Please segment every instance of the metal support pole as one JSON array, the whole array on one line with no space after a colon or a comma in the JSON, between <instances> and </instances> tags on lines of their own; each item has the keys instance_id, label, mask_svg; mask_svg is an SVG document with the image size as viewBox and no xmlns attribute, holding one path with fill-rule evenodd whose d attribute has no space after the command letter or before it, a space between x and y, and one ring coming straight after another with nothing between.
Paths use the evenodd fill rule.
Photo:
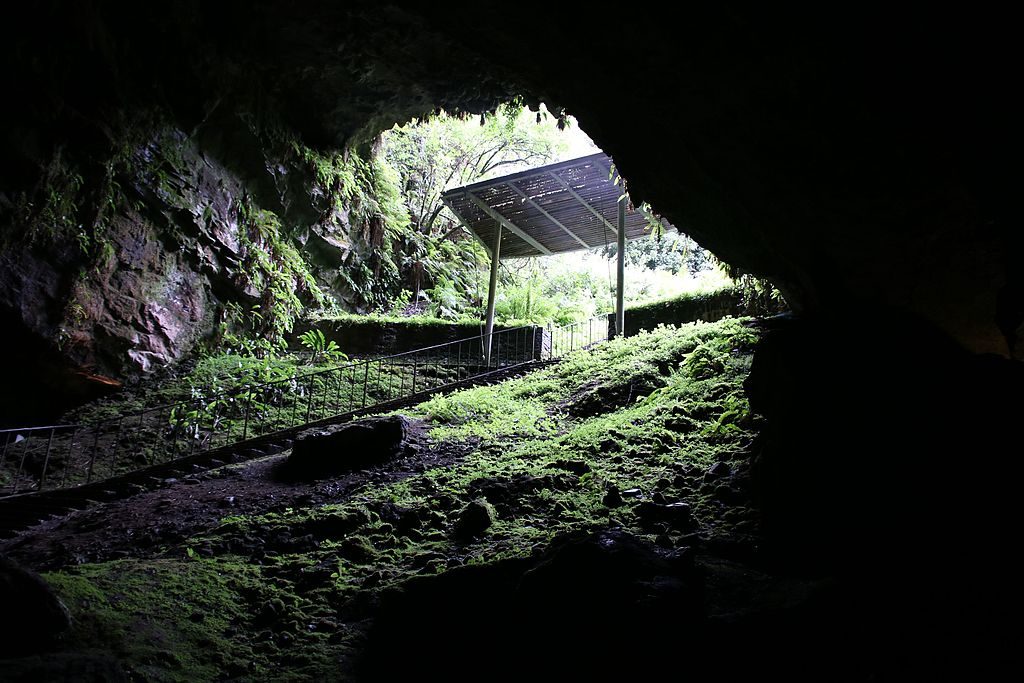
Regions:
<instances>
[{"instance_id":1,"label":"metal support pole","mask_svg":"<svg viewBox=\"0 0 1024 683\"><path fill-rule=\"evenodd\" d=\"M248 396L245 408L243 422L243 428L242 441L247 440L250 414L253 398L253 389L252 385L249 385L248 390Z\"/></svg>"},{"instance_id":2,"label":"metal support pole","mask_svg":"<svg viewBox=\"0 0 1024 683\"><path fill-rule=\"evenodd\" d=\"M615 328L617 336L624 336L624 268L626 239L625 220L627 196L622 194L618 203L617 255L617 275Z\"/></svg>"},{"instance_id":3,"label":"metal support pole","mask_svg":"<svg viewBox=\"0 0 1024 683\"><path fill-rule=\"evenodd\" d=\"M491 351L491 343L494 321L495 304L502 231L502 225L498 223L494 246L492 250L486 314L484 334L484 357L486 366L490 367Z\"/></svg>"}]
</instances>

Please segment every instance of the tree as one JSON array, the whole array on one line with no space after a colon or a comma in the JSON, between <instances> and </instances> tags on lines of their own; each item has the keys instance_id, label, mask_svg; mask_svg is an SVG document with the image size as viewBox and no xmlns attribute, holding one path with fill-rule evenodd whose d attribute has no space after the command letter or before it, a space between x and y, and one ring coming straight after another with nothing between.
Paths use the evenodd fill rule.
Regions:
<instances>
[{"instance_id":1,"label":"tree","mask_svg":"<svg viewBox=\"0 0 1024 683\"><path fill-rule=\"evenodd\" d=\"M442 111L427 119L396 127L382 134L379 143L379 160L394 169L409 216L409 224L395 244L395 260L402 272L403 279L419 298L419 292L443 282L447 292L456 291L467 301L473 297L476 270L482 263L485 253L464 230L456 217L446 210L440 196L447 190L493 176L555 161L569 149L563 125L545 112L531 113L516 103L500 107L493 113L471 118L450 115ZM455 310L447 305L445 311Z\"/></svg>"},{"instance_id":2,"label":"tree","mask_svg":"<svg viewBox=\"0 0 1024 683\"><path fill-rule=\"evenodd\" d=\"M653 271L663 270L676 274L684 270L692 275L714 267L709 252L703 249L690 237L681 233L660 236L634 240L627 243L625 254L625 263L630 266L639 266ZM611 244L602 249L602 253L609 259L615 258L618 246Z\"/></svg>"},{"instance_id":3,"label":"tree","mask_svg":"<svg viewBox=\"0 0 1024 683\"><path fill-rule=\"evenodd\" d=\"M381 136L383 153L388 163L401 174L404 193L414 227L418 232L429 235L446 234L458 226L454 216L445 216L445 220L438 222L444 212L440 197L445 190L523 167L540 165L551 162L567 149L567 143L556 120L541 112L535 115L515 103L498 108L493 114L470 118L450 115L442 111L430 118L394 128Z\"/></svg>"}]
</instances>

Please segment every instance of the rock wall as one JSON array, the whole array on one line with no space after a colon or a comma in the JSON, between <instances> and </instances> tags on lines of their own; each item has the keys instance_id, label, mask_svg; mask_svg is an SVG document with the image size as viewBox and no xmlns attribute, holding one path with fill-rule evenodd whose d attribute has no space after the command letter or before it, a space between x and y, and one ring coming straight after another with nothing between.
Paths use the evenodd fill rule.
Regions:
<instances>
[{"instance_id":1,"label":"rock wall","mask_svg":"<svg viewBox=\"0 0 1024 683\"><path fill-rule=\"evenodd\" d=\"M181 356L204 335L217 333L222 306L266 304L267 288L238 281L238 264L259 254L241 244L256 223L278 225L295 246L306 245L324 273L345 267L345 240L328 227L345 224L354 205L335 210L337 188L301 157L289 159L283 149L368 150L376 132L438 107L481 112L516 94L568 108L629 179L634 200L644 199L725 260L776 282L796 312L895 310L924 321L969 350L1019 356L1024 332L1024 252L1014 221L1012 173L1019 142L1008 83L1008 25L991 16L866 10L840 21L796 10L691 8L681 20L640 3L610 20L568 5L511 13L505 5L472 3L443 12L415 3L309 1L299 9L284 0L176 2L163 11L111 2L74 4L43 0L10 13L0 35L7 76L0 171L0 226L4 235L0 315L76 370L120 377Z\"/></svg>"},{"instance_id":2,"label":"rock wall","mask_svg":"<svg viewBox=\"0 0 1024 683\"><path fill-rule=\"evenodd\" d=\"M633 200L644 199L723 260L773 280L796 312L897 310L927 321L966 348L977 352L1018 353L1024 320L1024 257L1010 180L1021 151L1012 93L1010 17L992 13L954 10L919 13L910 8L861 8L848 14L832 8L694 6L675 14L642 1L610 17L568 5L546 7L539 14L489 4L427 17L434 26L460 38L531 88L569 109L628 179Z\"/></svg>"},{"instance_id":3,"label":"rock wall","mask_svg":"<svg viewBox=\"0 0 1024 683\"><path fill-rule=\"evenodd\" d=\"M0 306L9 325L24 331L18 353L26 364L23 389L36 389L42 394L66 395L68 378L38 371L54 353L75 377L90 377L81 388L88 393L90 383L98 389L179 360L199 343L215 334L226 317L226 306L259 306L263 293L253 288L247 263L264 244L252 240L251 193L244 178L201 150L197 141L170 123L149 114L122 128L105 150L106 162L97 169L89 157L64 153L47 160L61 175L78 179L70 187L51 177L29 192L9 193L0 228L7 238L1 250L5 266L0 275ZM70 194L64 213L56 216L52 195L58 191Z\"/></svg>"},{"instance_id":4,"label":"rock wall","mask_svg":"<svg viewBox=\"0 0 1024 683\"><path fill-rule=\"evenodd\" d=\"M370 142L380 130L441 105L483 111L512 96L509 88L485 76L459 86L440 65L463 53L428 31L403 12L318 1L299 13L278 2L173 3L165 13L103 1L71 7L59 2L40 2L11 13L0 30L0 49L9 79L0 125L0 318L12 332L19 369L8 376L11 400L0 406L0 424L14 421L26 404L57 409L53 396L74 400L180 359L205 340L238 330L284 333L298 307L327 289L346 301L344 270L353 262L353 239L373 221L374 199L344 165L372 154ZM480 71L466 58L466 73Z\"/></svg>"},{"instance_id":5,"label":"rock wall","mask_svg":"<svg viewBox=\"0 0 1024 683\"><path fill-rule=\"evenodd\" d=\"M727 316L741 315L743 311L742 297L738 290L732 289L723 290L699 295L686 295L674 298L626 308L624 316L626 335L631 336L642 330L654 329L658 324L675 325L698 321L713 322ZM614 331L614 312L608 315L609 333Z\"/></svg>"},{"instance_id":6,"label":"rock wall","mask_svg":"<svg viewBox=\"0 0 1024 683\"><path fill-rule=\"evenodd\" d=\"M296 338L313 327L323 332L327 341L335 341L342 352L351 355L388 355L482 336L482 324L466 323L436 324L423 324L381 321L370 318L365 320L347 318L322 320L311 323L304 321L296 324L290 346L297 351L303 348ZM495 325L495 333L510 328L500 325Z\"/></svg>"}]
</instances>

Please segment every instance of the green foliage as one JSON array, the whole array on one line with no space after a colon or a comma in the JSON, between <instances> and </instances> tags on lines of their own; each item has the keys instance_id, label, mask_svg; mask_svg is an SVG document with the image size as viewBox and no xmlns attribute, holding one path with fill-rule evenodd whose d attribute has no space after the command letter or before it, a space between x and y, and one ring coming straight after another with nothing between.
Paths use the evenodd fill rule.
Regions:
<instances>
[{"instance_id":1,"label":"green foliage","mask_svg":"<svg viewBox=\"0 0 1024 683\"><path fill-rule=\"evenodd\" d=\"M445 275L437 275L435 286L429 291L430 302L428 310L431 315L439 319L455 320L461 318L466 308L466 303L455 283Z\"/></svg>"},{"instance_id":2,"label":"green foliage","mask_svg":"<svg viewBox=\"0 0 1024 683\"><path fill-rule=\"evenodd\" d=\"M735 282L742 298L744 312L749 315L772 315L788 310L788 305L781 292L768 280L746 272L741 268L735 267L712 256L712 260Z\"/></svg>"},{"instance_id":3,"label":"green foliage","mask_svg":"<svg viewBox=\"0 0 1024 683\"><path fill-rule=\"evenodd\" d=\"M568 322L565 318L572 314L568 311L560 311L556 302L553 298L544 296L541 290L542 285L535 279L531 278L522 284L509 286L502 289L501 295L496 302L495 308L496 316L503 321L508 319L526 321L536 324L541 324L555 320L561 314L560 322L564 320Z\"/></svg>"},{"instance_id":4,"label":"green foliage","mask_svg":"<svg viewBox=\"0 0 1024 683\"><path fill-rule=\"evenodd\" d=\"M482 117L482 122L442 113L386 132L380 138L381 153L373 160L380 168L375 193L386 193L389 204L402 204L406 223L397 231L393 254L380 256L393 261L394 267L383 281L375 265L373 286L393 297L405 286L412 291L415 304L421 291L427 291L432 314L451 319L480 304L479 270L487 264L484 249L462 229L459 221L447 211L440 199L445 190L525 166L551 162L566 149L566 142L555 120L538 122L518 104L510 104ZM370 273L356 269L351 285L370 308L387 308L385 299L370 297L361 281Z\"/></svg>"},{"instance_id":5,"label":"green foliage","mask_svg":"<svg viewBox=\"0 0 1024 683\"><path fill-rule=\"evenodd\" d=\"M251 312L251 323L258 336L268 341L270 346L255 352L271 352L273 348L285 348L286 334L290 333L296 319L305 308L298 294L305 294L318 304L325 304L326 298L309 271L305 261L284 233L280 219L271 211L254 207L250 200L243 200L237 207L244 226L239 232L240 243L244 250L242 271L252 289L260 293L260 303Z\"/></svg>"},{"instance_id":6,"label":"green foliage","mask_svg":"<svg viewBox=\"0 0 1024 683\"><path fill-rule=\"evenodd\" d=\"M434 433L436 437L444 439L464 439L472 437L489 437L513 435L536 437L554 432L558 426L545 412L543 402L536 397L532 399L524 392L486 391L471 391L434 398L422 406L421 413L439 425Z\"/></svg>"},{"instance_id":7,"label":"green foliage","mask_svg":"<svg viewBox=\"0 0 1024 683\"><path fill-rule=\"evenodd\" d=\"M387 131L381 138L385 156L389 164L400 172L405 199L416 232L429 235L447 232L457 225L453 216L446 216L440 200L441 194L447 189L468 184L484 178L550 162L566 150L566 141L555 121L542 118L539 122L519 104L511 102L479 120L442 113Z\"/></svg>"},{"instance_id":8,"label":"green foliage","mask_svg":"<svg viewBox=\"0 0 1024 683\"><path fill-rule=\"evenodd\" d=\"M693 350L686 358L683 365L689 377L698 380L708 379L723 372L729 359L729 353L731 349L731 341L718 338L704 343Z\"/></svg>"},{"instance_id":9,"label":"green foliage","mask_svg":"<svg viewBox=\"0 0 1024 683\"><path fill-rule=\"evenodd\" d=\"M523 323L542 324L551 323L562 324L583 320L598 314L610 308L612 300L607 278L603 280L592 271L578 268L565 262L548 257L547 259L532 259L505 263L507 269L503 283L498 292L495 309L497 319L504 322L515 321Z\"/></svg>"},{"instance_id":10,"label":"green foliage","mask_svg":"<svg viewBox=\"0 0 1024 683\"><path fill-rule=\"evenodd\" d=\"M313 328L299 335L299 342L311 352L309 363L316 364L322 361L336 362L349 359L345 354L341 352L337 344L334 340L327 341L323 332L319 329Z\"/></svg>"},{"instance_id":11,"label":"green foliage","mask_svg":"<svg viewBox=\"0 0 1024 683\"><path fill-rule=\"evenodd\" d=\"M688 273L692 276L709 269L713 266L710 253L699 246L692 238L680 233L673 233L659 236L653 235L649 238L633 240L627 243L625 254L625 265L646 269L652 271L663 270L673 274ZM601 250L609 260L617 257L617 245L610 244Z\"/></svg>"},{"instance_id":12,"label":"green foliage","mask_svg":"<svg viewBox=\"0 0 1024 683\"><path fill-rule=\"evenodd\" d=\"M302 155L314 168L323 188L327 191L335 215L341 217L331 228L353 247L335 273L350 304L357 308L383 308L401 291L400 257L393 249L409 231L409 213L402 200L397 173L377 153L366 161L353 152L324 157L303 147Z\"/></svg>"},{"instance_id":13,"label":"green foliage","mask_svg":"<svg viewBox=\"0 0 1024 683\"><path fill-rule=\"evenodd\" d=\"M331 315L313 316L307 318L312 322L324 322L349 327L371 326L389 324L398 324L411 327L442 327L455 325L465 326L470 333L484 322L480 319L467 314L455 319L443 319L433 315L422 314L416 315L397 315L377 313L362 314L342 313L336 313Z\"/></svg>"},{"instance_id":14,"label":"green foliage","mask_svg":"<svg viewBox=\"0 0 1024 683\"><path fill-rule=\"evenodd\" d=\"M390 311L400 315L409 307L412 302L412 292L407 289L403 289L399 293L392 301Z\"/></svg>"},{"instance_id":15,"label":"green foliage","mask_svg":"<svg viewBox=\"0 0 1024 683\"><path fill-rule=\"evenodd\" d=\"M139 200L132 201L124 188L126 181L141 171L135 153L142 143L144 131L161 128L159 120L152 113L145 112L123 117L107 131L110 138L109 149L99 159L74 156L58 145L43 169L36 187L16 199L16 213L18 222L26 226L29 242L50 247L72 243L76 245L85 267L101 269L110 263L114 254L107 234L110 221L120 212L139 207Z\"/></svg>"},{"instance_id":16,"label":"green foliage","mask_svg":"<svg viewBox=\"0 0 1024 683\"><path fill-rule=\"evenodd\" d=\"M574 400L584 401L583 395L599 391L608 396L624 395L639 398L670 384L669 377L675 377L680 386L690 380L705 380L731 367L734 349L748 352L758 335L733 318L711 324L686 325L679 327L661 326L633 337L612 339L593 350L570 354L554 367L497 385L472 389L432 399L417 407L416 412L435 422L438 437L458 439L473 435L494 437L513 434L536 436L549 433L553 427L546 418L552 406L571 399L581 386L589 387Z\"/></svg>"},{"instance_id":17,"label":"green foliage","mask_svg":"<svg viewBox=\"0 0 1024 683\"><path fill-rule=\"evenodd\" d=\"M36 193L42 199L35 214L29 216L29 239L33 241L44 239L51 244L71 235L86 252L91 238L79 222L79 205L82 199L80 194L84 184L84 179L77 167L73 166L64 159L63 149L58 148L46 169ZM25 208L31 210L37 207L30 203Z\"/></svg>"},{"instance_id":18,"label":"green foliage","mask_svg":"<svg viewBox=\"0 0 1024 683\"><path fill-rule=\"evenodd\" d=\"M174 682L224 679L227 671L247 671L255 678L265 680L276 675L280 668L268 660L265 652L251 643L231 637L238 624L250 624L271 602L285 613L299 608L296 596L265 580L260 569L243 562L202 558L198 550L190 546L178 559L128 560L83 565L44 576L71 611L73 625L68 640L86 651L110 653L131 679Z\"/></svg>"},{"instance_id":19,"label":"green foliage","mask_svg":"<svg viewBox=\"0 0 1024 683\"><path fill-rule=\"evenodd\" d=\"M750 315L770 315L783 312L788 310L788 305L779 289L774 286L770 281L747 274L743 274L737 278L736 283L742 297L744 311Z\"/></svg>"}]
</instances>

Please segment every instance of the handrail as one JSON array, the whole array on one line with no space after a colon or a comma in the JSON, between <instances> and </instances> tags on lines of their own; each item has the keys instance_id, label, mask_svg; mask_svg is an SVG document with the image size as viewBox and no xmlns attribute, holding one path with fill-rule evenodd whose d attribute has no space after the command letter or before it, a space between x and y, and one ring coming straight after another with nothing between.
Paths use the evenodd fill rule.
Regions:
<instances>
[{"instance_id":1,"label":"handrail","mask_svg":"<svg viewBox=\"0 0 1024 683\"><path fill-rule=\"evenodd\" d=\"M608 338L608 322L603 316L560 326L523 326L492 332L492 357L486 358L483 352L484 334L381 357L363 359L270 381L250 383L213 393L202 391L192 397L90 423L2 429L0 433L0 498L26 491L73 487L112 477L125 472L299 428L306 424L335 419L382 404L415 397L491 372L541 360L553 360L576 349L585 348Z\"/></svg>"},{"instance_id":2,"label":"handrail","mask_svg":"<svg viewBox=\"0 0 1024 683\"><path fill-rule=\"evenodd\" d=\"M38 426L32 427L6 428L0 429L0 434L11 433L22 433L34 431L70 429L81 427L83 425L77 424L63 424L61 425Z\"/></svg>"},{"instance_id":3,"label":"handrail","mask_svg":"<svg viewBox=\"0 0 1024 683\"><path fill-rule=\"evenodd\" d=\"M481 339L483 334L421 348L406 351L377 358L362 359L315 371L294 375L293 377L254 384L248 384L224 390L224 394L243 392L253 386L267 386L332 372L379 361L379 360L397 358L412 354L420 354L454 344L460 344L466 342L471 342ZM184 401L176 401L147 408L128 415L135 415L172 407L180 404ZM493 333L494 336L508 332L531 329L536 326L521 326L514 328L510 328ZM26 431L30 429L48 429L52 427L31 427L33 428L12 429L0 430L0 434L6 431Z\"/></svg>"}]
</instances>

